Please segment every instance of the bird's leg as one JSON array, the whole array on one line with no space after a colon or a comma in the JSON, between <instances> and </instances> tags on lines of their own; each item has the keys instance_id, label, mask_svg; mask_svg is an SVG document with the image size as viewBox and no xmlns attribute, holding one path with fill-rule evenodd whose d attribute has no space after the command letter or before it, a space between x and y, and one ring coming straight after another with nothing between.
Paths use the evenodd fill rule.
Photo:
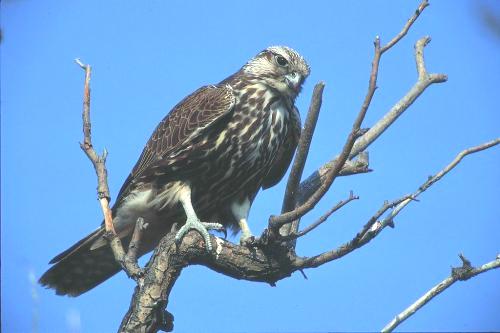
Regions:
<instances>
[{"instance_id":1,"label":"bird's leg","mask_svg":"<svg viewBox=\"0 0 500 333\"><path fill-rule=\"evenodd\" d=\"M189 230L194 229L200 233L204 239L206 245L207 251L211 251L212 247L210 240L210 236L208 232L209 229L217 230L221 231L225 229L221 224L217 223L201 222L197 216L192 204L191 197L191 189L187 186L181 190L180 197L180 201L184 209L187 218L186 222L179 230L176 235L175 239L178 244Z\"/></svg>"},{"instance_id":2,"label":"bird's leg","mask_svg":"<svg viewBox=\"0 0 500 333\"><path fill-rule=\"evenodd\" d=\"M245 218L240 218L238 221L239 226L241 230L240 243L242 245L250 245L254 242L255 238L251 232L247 223L247 219Z\"/></svg>"},{"instance_id":3,"label":"bird's leg","mask_svg":"<svg viewBox=\"0 0 500 333\"><path fill-rule=\"evenodd\" d=\"M231 206L231 210L233 214L236 219L241 230L240 243L241 245L245 245L249 246L254 242L255 238L252 234L249 227L247 223L248 214L250 209L251 203L249 199L245 197L241 202L237 200L233 202Z\"/></svg>"}]
</instances>

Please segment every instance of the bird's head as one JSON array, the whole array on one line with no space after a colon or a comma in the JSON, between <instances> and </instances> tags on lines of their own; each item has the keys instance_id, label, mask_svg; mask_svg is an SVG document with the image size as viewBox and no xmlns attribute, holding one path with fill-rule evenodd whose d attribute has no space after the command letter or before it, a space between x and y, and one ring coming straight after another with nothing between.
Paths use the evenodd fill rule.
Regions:
<instances>
[{"instance_id":1,"label":"bird's head","mask_svg":"<svg viewBox=\"0 0 500 333\"><path fill-rule=\"evenodd\" d=\"M249 61L243 68L244 73L258 78L263 81L268 85L293 99L297 96L301 89L303 83L309 74L310 69L304 58L291 48L284 46L272 46L262 51Z\"/></svg>"}]
</instances>

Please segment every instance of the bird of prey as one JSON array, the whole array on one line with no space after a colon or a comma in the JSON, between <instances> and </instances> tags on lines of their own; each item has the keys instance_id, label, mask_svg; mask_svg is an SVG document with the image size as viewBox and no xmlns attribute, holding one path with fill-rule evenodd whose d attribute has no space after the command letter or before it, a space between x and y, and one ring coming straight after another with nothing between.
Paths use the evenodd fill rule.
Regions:
<instances>
[{"instance_id":1,"label":"bird of prey","mask_svg":"<svg viewBox=\"0 0 500 333\"><path fill-rule=\"evenodd\" d=\"M175 239L179 240L191 229L196 229L203 235L207 249L212 250L207 229L229 228L235 232L241 230L240 243L249 245L253 237L247 224L247 217L252 203L261 188L266 189L278 183L285 173L291 161L299 139L301 128L300 116L294 102L310 70L305 60L293 49L283 46L273 46L262 51L244 65L239 71L217 84L201 87L178 103L158 125L149 140L138 161L123 185L112 208L114 227L125 246L129 243L138 217L142 217L148 225L143 234L139 255L147 253L154 249L164 235L172 230L173 224L183 225L177 232ZM121 269L104 237L104 225L99 228L50 261L53 265L40 279L40 284L54 289L58 295L77 296L93 288L115 274Z\"/></svg>"}]
</instances>

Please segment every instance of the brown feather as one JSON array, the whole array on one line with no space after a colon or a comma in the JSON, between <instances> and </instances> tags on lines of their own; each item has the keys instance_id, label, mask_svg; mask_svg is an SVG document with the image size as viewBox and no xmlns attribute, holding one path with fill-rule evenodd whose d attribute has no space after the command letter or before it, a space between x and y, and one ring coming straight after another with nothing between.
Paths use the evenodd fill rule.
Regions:
<instances>
[{"instance_id":1,"label":"brown feather","mask_svg":"<svg viewBox=\"0 0 500 333\"><path fill-rule=\"evenodd\" d=\"M277 156L262 183L262 188L265 189L269 188L277 184L284 176L291 162L300 138L301 130L301 122L300 115L297 108L295 106L291 114L291 121L290 132L286 138L283 145L278 152Z\"/></svg>"}]
</instances>

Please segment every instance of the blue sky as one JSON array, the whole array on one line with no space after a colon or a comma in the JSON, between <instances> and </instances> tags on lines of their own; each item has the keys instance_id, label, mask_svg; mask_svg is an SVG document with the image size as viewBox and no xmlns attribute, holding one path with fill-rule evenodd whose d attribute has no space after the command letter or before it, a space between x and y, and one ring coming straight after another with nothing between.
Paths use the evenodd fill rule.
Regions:
<instances>
[{"instance_id":1,"label":"blue sky","mask_svg":"<svg viewBox=\"0 0 500 333\"><path fill-rule=\"evenodd\" d=\"M305 175L338 153L366 92L374 36L379 34L385 43L396 34L417 6L418 1L317 1L308 5L298 1L207 2L179 1L49 1L5 0L1 2L1 168L2 332L114 332L128 307L134 284L122 273L79 298L59 297L33 283L49 266L47 261L95 228L102 219L95 196L95 174L80 148L83 71L72 62L77 56L93 66L92 113L94 144L109 149L108 167L111 192L115 195L138 157L152 130L174 104L201 85L218 82L231 74L262 48L280 43L297 49L308 61L313 71L296 103L304 118L314 83L326 81L323 107ZM390 319L450 273L450 266L460 264L457 254L463 252L475 265L490 261L500 252L499 149L494 148L467 159L396 218L397 228L384 231L375 241L348 256L307 273L308 281L298 274L277 283L277 287L231 279L201 267L189 267L182 274L172 292L168 308L174 315L178 332L283 332L364 331L381 329ZM426 50L427 70L449 74L449 82L431 86L388 132L369 148L373 173L340 179L305 222L311 222L352 190L362 198L350 204L314 232L300 240L297 249L300 255L311 255L336 246L351 238L382 203L415 190L428 176L440 170L461 150L499 136L498 90L500 40L482 22L478 2L471 1L433 1L405 39L382 58L377 92L364 125L368 128L406 92L416 79L412 44L423 35L433 36ZM492 271L448 289L399 328L411 331L500 331L500 271ZM268 215L278 213L284 188L283 183L258 195L251 212L250 225L257 234L265 227ZM499 11L498 2L488 1L489 7Z\"/></svg>"}]
</instances>

